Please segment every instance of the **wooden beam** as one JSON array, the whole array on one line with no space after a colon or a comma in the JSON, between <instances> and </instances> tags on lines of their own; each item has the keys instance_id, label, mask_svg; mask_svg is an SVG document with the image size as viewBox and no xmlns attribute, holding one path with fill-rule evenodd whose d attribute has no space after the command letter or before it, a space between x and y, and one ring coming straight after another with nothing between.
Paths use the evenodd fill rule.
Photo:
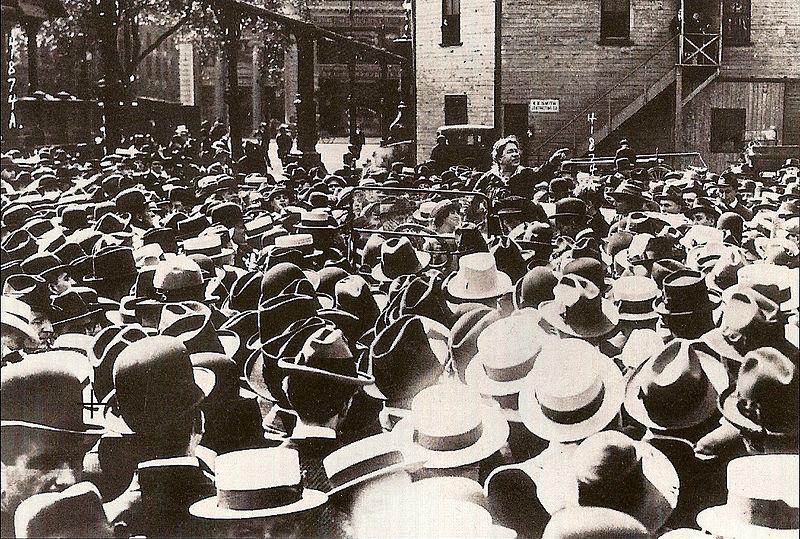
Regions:
<instances>
[{"instance_id":1,"label":"wooden beam","mask_svg":"<svg viewBox=\"0 0 800 539\"><path fill-rule=\"evenodd\" d=\"M688 95L682 99L682 106L684 107L695 97L710 84L716 79L720 72L718 67L713 73Z\"/></svg>"},{"instance_id":2,"label":"wooden beam","mask_svg":"<svg viewBox=\"0 0 800 539\"><path fill-rule=\"evenodd\" d=\"M291 17L237 0L217 0L221 3L226 4L242 13L274 21L285 26L296 35L303 34L310 36L316 39L327 39L346 47L370 53L393 63L404 64L411 60L385 49L355 39L349 36L328 30L317 25Z\"/></svg>"}]
</instances>

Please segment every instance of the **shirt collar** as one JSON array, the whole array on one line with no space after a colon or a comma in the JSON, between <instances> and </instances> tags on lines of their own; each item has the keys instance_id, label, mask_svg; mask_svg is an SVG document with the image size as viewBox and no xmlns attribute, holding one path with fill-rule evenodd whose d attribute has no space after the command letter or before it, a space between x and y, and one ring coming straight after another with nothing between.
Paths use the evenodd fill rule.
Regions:
<instances>
[{"instance_id":1,"label":"shirt collar","mask_svg":"<svg viewBox=\"0 0 800 539\"><path fill-rule=\"evenodd\" d=\"M334 429L327 427L305 424L300 421L299 420L292 432L291 438L296 439L318 438L331 439L337 439L336 432Z\"/></svg>"}]
</instances>

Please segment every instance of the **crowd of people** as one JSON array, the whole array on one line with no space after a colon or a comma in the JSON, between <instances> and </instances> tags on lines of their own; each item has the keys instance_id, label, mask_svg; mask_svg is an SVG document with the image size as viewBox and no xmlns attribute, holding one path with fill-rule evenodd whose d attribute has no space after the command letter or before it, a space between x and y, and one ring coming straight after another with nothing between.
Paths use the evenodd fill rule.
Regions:
<instances>
[{"instance_id":1,"label":"crowd of people","mask_svg":"<svg viewBox=\"0 0 800 539\"><path fill-rule=\"evenodd\" d=\"M141 135L95 161L56 147L2 154L2 302L2 537L626 537L796 537L798 532L799 329L800 163L794 158L769 175L738 165L719 174L692 166L654 179L626 142L603 176L573 169L562 149L537 168L522 166L520 143L512 136L496 142L489 171L431 162L328 171L321 165L305 170L282 145L278 165L253 149L233 162L223 130L206 127L197 140L182 127L165 147Z\"/></svg>"}]
</instances>

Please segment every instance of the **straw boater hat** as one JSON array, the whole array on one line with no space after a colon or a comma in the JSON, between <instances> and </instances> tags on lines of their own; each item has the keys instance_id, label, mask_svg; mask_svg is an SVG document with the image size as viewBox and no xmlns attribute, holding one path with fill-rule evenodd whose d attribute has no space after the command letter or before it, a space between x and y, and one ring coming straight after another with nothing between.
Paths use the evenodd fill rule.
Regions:
<instances>
[{"instance_id":1,"label":"straw boater hat","mask_svg":"<svg viewBox=\"0 0 800 539\"><path fill-rule=\"evenodd\" d=\"M507 318L501 319L487 326L479 335L477 341L478 352L467 366L465 373L466 383L484 395L495 399L500 405L507 420L521 422L518 399L519 393L526 384L526 377L533 368L542 347L542 342L551 337L538 329L540 320L537 312L533 309L524 309Z\"/></svg>"},{"instance_id":2,"label":"straw boater hat","mask_svg":"<svg viewBox=\"0 0 800 539\"><path fill-rule=\"evenodd\" d=\"M798 536L798 517L800 505L798 499L800 468L797 454L756 455L737 458L728 463L727 472L728 499L725 505L710 507L700 512L697 517L699 527L715 536L735 539L794 538Z\"/></svg>"},{"instance_id":3,"label":"straw boater hat","mask_svg":"<svg viewBox=\"0 0 800 539\"><path fill-rule=\"evenodd\" d=\"M410 414L398 422L393 431L421 457L426 461L425 468L453 468L479 462L495 453L505 444L509 433L509 425L498 408L484 404L479 393L467 387L453 383L430 386L422 391L413 399Z\"/></svg>"},{"instance_id":4,"label":"straw boater hat","mask_svg":"<svg viewBox=\"0 0 800 539\"><path fill-rule=\"evenodd\" d=\"M633 419L648 428L661 431L687 428L702 423L717 414L716 403L718 396L728 385L728 376L724 365L716 360L711 349L702 343L683 340L674 340L666 345L652 358L639 366L628 381L625 398L625 409Z\"/></svg>"},{"instance_id":5,"label":"straw boater hat","mask_svg":"<svg viewBox=\"0 0 800 539\"><path fill-rule=\"evenodd\" d=\"M540 438L556 442L569 442L583 439L607 427L620 410L624 395L624 381L621 373L612 361L587 342L577 339L564 339L545 342L519 396L520 415L525 427Z\"/></svg>"},{"instance_id":6,"label":"straw boater hat","mask_svg":"<svg viewBox=\"0 0 800 539\"><path fill-rule=\"evenodd\" d=\"M511 291L513 287L512 279L506 274L497 270L495 257L491 253L475 253L459 257L459 269L446 284L446 290L451 297L460 300L484 300L497 298Z\"/></svg>"},{"instance_id":7,"label":"straw boater hat","mask_svg":"<svg viewBox=\"0 0 800 539\"><path fill-rule=\"evenodd\" d=\"M537 479L538 495L545 509L552 515L564 508L594 506L611 507L637 518L652 535L663 526L677 505L679 493L679 477L673 465L666 456L657 449L645 442L636 441L617 431L603 431L588 438L575 448L571 455L552 463L541 470Z\"/></svg>"},{"instance_id":8,"label":"straw boater hat","mask_svg":"<svg viewBox=\"0 0 800 539\"><path fill-rule=\"evenodd\" d=\"M627 276L616 279L612 285L612 294L619 313L619 319L629 321L640 321L658 319L659 317L653 306L653 302L659 297L660 293L658 286L651 278L640 276Z\"/></svg>"},{"instance_id":9,"label":"straw boater hat","mask_svg":"<svg viewBox=\"0 0 800 539\"><path fill-rule=\"evenodd\" d=\"M383 476L402 471L419 469L422 465L423 461L404 454L403 449L398 443L397 437L388 432L367 437L346 445L327 456L323 461L323 466L329 481L334 487L327 494L332 497L353 487Z\"/></svg>"},{"instance_id":10,"label":"straw boater hat","mask_svg":"<svg viewBox=\"0 0 800 539\"><path fill-rule=\"evenodd\" d=\"M299 456L296 450L283 448L262 448L237 451L217 456L214 463L217 495L198 501L189 507L189 513L195 517L214 520L235 520L270 517L302 512L324 505L328 498L325 493L303 487Z\"/></svg>"}]
</instances>

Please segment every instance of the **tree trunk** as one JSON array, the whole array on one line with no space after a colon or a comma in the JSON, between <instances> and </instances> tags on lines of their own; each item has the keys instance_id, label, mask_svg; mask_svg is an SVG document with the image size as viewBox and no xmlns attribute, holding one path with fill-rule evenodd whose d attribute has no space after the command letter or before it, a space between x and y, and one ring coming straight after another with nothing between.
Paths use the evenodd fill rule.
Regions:
<instances>
[{"instance_id":1,"label":"tree trunk","mask_svg":"<svg viewBox=\"0 0 800 539\"><path fill-rule=\"evenodd\" d=\"M218 22L222 27L224 38L222 49L226 64L226 81L225 98L227 105L229 130L232 158L234 162L240 158L243 152L242 147L241 102L238 86L238 55L240 46L241 30L241 24L239 14L227 4L216 2L214 7Z\"/></svg>"}]
</instances>

